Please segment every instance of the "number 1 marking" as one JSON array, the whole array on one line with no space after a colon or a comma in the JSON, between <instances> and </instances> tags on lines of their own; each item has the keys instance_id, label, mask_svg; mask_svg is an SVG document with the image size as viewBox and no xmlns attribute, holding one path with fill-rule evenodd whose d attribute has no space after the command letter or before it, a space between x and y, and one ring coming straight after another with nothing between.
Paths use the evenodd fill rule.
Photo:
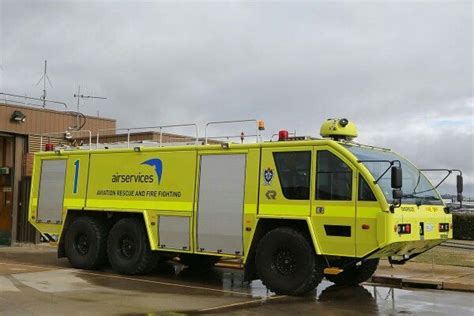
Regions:
<instances>
[{"instance_id":1,"label":"number 1 marking","mask_svg":"<svg viewBox=\"0 0 474 316\"><path fill-rule=\"evenodd\" d=\"M74 180L73 189L73 194L77 194L78 186L78 182L79 170L80 162L81 161L77 160L74 162L75 170Z\"/></svg>"}]
</instances>

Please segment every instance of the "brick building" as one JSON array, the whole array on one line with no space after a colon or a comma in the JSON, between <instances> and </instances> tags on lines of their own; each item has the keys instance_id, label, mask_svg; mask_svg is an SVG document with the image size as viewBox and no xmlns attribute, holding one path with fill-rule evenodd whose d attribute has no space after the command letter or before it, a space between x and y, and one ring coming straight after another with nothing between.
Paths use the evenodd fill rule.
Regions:
<instances>
[{"instance_id":1,"label":"brick building","mask_svg":"<svg viewBox=\"0 0 474 316\"><path fill-rule=\"evenodd\" d=\"M70 112L52 110L39 107L24 106L0 100L0 245L8 245L15 242L35 242L39 238L27 221L29 190L32 168L32 156L34 152L39 151L42 142L63 143L67 142L62 132L73 126L77 126L78 118ZM112 119L86 116L79 119L84 122L83 130L90 130L93 134L102 129L114 130L116 126L116 121ZM40 136L46 133L58 133L46 138Z\"/></svg>"}]
</instances>

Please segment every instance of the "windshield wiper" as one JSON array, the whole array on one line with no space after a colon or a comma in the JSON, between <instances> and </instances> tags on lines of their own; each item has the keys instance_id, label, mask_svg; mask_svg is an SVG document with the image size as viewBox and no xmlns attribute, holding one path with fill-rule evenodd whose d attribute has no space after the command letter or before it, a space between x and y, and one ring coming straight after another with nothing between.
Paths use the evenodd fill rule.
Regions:
<instances>
[{"instance_id":1,"label":"windshield wiper","mask_svg":"<svg viewBox=\"0 0 474 316\"><path fill-rule=\"evenodd\" d=\"M414 194L405 194L401 197L406 198L423 198Z\"/></svg>"},{"instance_id":2,"label":"windshield wiper","mask_svg":"<svg viewBox=\"0 0 474 316\"><path fill-rule=\"evenodd\" d=\"M437 196L425 196L421 198L424 200L440 200L442 199L435 197Z\"/></svg>"},{"instance_id":3,"label":"windshield wiper","mask_svg":"<svg viewBox=\"0 0 474 316\"><path fill-rule=\"evenodd\" d=\"M405 194L404 193L403 198L413 198L427 200L441 200L435 196L430 195L428 196L421 196L414 194Z\"/></svg>"},{"instance_id":4,"label":"windshield wiper","mask_svg":"<svg viewBox=\"0 0 474 316\"><path fill-rule=\"evenodd\" d=\"M422 205L424 201L440 201L440 199L434 196L420 196L413 194L405 194L404 193L403 198L411 199L415 199L415 204L418 206Z\"/></svg>"}]
</instances>

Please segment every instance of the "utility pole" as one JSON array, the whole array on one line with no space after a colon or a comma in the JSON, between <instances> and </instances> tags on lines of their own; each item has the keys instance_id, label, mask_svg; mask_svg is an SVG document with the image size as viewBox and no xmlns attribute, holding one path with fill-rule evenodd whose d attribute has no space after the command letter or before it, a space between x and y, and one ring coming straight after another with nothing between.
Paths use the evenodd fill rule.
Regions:
<instances>
[{"instance_id":1,"label":"utility pole","mask_svg":"<svg viewBox=\"0 0 474 316\"><path fill-rule=\"evenodd\" d=\"M49 77L47 74L47 60L45 60L44 63L44 72L42 76L36 85L37 86L42 80L43 82L43 93L40 99L42 99L43 103L42 105L44 109L46 105L46 82L47 80L49 84L52 88L53 87Z\"/></svg>"},{"instance_id":2,"label":"utility pole","mask_svg":"<svg viewBox=\"0 0 474 316\"><path fill-rule=\"evenodd\" d=\"M77 94L75 92L74 97L75 98L77 98L77 109L76 124L75 129L78 130L80 129L80 122L79 124L80 118L80 100L83 99L100 99L105 100L108 98L104 97L88 95L85 95L81 93L81 87L79 84Z\"/></svg>"}]
</instances>

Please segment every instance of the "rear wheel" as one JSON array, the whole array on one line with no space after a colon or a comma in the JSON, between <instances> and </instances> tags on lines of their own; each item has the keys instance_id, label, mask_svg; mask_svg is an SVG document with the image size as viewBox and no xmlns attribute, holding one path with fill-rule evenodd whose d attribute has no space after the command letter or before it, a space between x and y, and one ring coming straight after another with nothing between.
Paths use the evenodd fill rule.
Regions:
<instances>
[{"instance_id":1,"label":"rear wheel","mask_svg":"<svg viewBox=\"0 0 474 316\"><path fill-rule=\"evenodd\" d=\"M123 274L132 275L149 273L157 266L159 258L157 252L153 252L150 248L146 230L143 221L137 218L126 218L117 222L112 228L109 235L107 247L107 251L110 263L114 271Z\"/></svg>"},{"instance_id":2,"label":"rear wheel","mask_svg":"<svg viewBox=\"0 0 474 316\"><path fill-rule=\"evenodd\" d=\"M90 217L77 217L71 224L66 231L65 240L65 248L66 256L73 267L83 269L96 269L106 262L107 228L98 218Z\"/></svg>"},{"instance_id":3,"label":"rear wheel","mask_svg":"<svg viewBox=\"0 0 474 316\"><path fill-rule=\"evenodd\" d=\"M190 254L182 254L179 256L182 263L187 266L192 270L197 271L207 271L213 268L213 267L220 259L220 257L204 255Z\"/></svg>"},{"instance_id":4,"label":"rear wheel","mask_svg":"<svg viewBox=\"0 0 474 316\"><path fill-rule=\"evenodd\" d=\"M257 248L256 259L256 264L257 272L264 285L270 290L278 294L291 295L303 295L313 290L321 281L323 276L322 272L323 268L315 254L313 247L306 237L299 231L295 229L287 227L281 227L272 230L262 237Z\"/></svg>"},{"instance_id":5,"label":"rear wheel","mask_svg":"<svg viewBox=\"0 0 474 316\"><path fill-rule=\"evenodd\" d=\"M358 265L354 265L348 268L336 275L327 275L326 278L330 281L336 284L341 285L345 285L354 286L364 282L371 278L375 272L377 268L379 263L379 259L371 259L363 261Z\"/></svg>"}]
</instances>

